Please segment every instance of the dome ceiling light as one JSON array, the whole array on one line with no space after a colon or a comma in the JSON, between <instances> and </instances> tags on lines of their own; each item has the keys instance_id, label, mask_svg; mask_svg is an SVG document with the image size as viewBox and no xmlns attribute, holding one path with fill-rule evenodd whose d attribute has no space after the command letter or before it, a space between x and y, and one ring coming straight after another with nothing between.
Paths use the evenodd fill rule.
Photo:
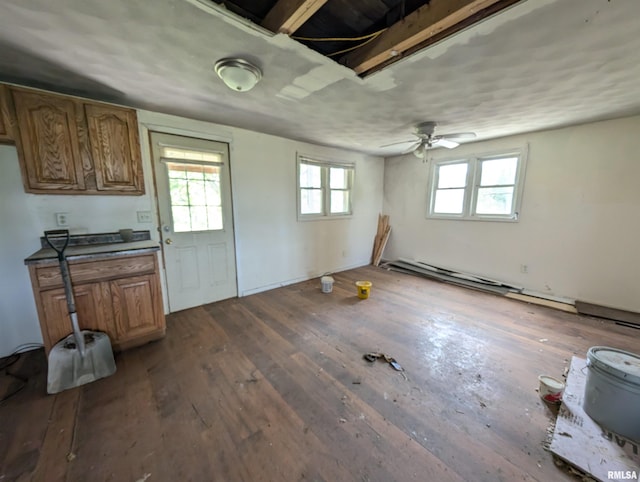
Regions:
<instances>
[{"instance_id":1,"label":"dome ceiling light","mask_svg":"<svg viewBox=\"0 0 640 482\"><path fill-rule=\"evenodd\" d=\"M231 90L242 92L249 91L257 84L262 77L262 73L259 68L247 61L239 58L227 58L216 61L214 68L216 73Z\"/></svg>"}]
</instances>

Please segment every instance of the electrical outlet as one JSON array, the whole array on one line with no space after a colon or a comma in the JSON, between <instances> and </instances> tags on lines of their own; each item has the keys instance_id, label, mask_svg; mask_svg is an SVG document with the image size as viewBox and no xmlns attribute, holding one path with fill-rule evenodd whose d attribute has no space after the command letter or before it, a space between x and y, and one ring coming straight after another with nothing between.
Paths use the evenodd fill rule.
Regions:
<instances>
[{"instance_id":1,"label":"electrical outlet","mask_svg":"<svg viewBox=\"0 0 640 482\"><path fill-rule=\"evenodd\" d=\"M137 219L138 223L150 223L152 222L152 218L151 211L137 211Z\"/></svg>"},{"instance_id":2,"label":"electrical outlet","mask_svg":"<svg viewBox=\"0 0 640 482\"><path fill-rule=\"evenodd\" d=\"M528 265L524 264L521 264L520 267L520 272L524 274L527 274L528 272Z\"/></svg>"},{"instance_id":3,"label":"electrical outlet","mask_svg":"<svg viewBox=\"0 0 640 482\"><path fill-rule=\"evenodd\" d=\"M68 225L68 213L55 213L56 223L57 227L67 227Z\"/></svg>"}]
</instances>

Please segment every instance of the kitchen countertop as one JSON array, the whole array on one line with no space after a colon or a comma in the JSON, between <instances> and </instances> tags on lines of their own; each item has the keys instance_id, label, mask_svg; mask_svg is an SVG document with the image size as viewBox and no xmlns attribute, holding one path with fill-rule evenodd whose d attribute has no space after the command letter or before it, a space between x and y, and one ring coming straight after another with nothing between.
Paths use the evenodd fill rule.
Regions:
<instances>
[{"instance_id":1,"label":"kitchen countertop","mask_svg":"<svg viewBox=\"0 0 640 482\"><path fill-rule=\"evenodd\" d=\"M120 242L87 245L69 246L65 251L65 257L70 261L88 259L99 259L117 256L141 254L158 251L160 247L158 242L153 240L142 240L144 241ZM44 264L49 263L53 260L57 261L57 254L52 248L42 248L31 255L24 260L25 265L38 264Z\"/></svg>"}]
</instances>

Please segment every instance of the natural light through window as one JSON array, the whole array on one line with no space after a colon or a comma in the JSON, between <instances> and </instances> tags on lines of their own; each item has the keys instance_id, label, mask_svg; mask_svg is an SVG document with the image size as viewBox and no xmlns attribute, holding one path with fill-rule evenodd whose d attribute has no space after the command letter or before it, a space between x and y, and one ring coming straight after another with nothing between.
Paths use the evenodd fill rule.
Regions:
<instances>
[{"instance_id":1,"label":"natural light through window","mask_svg":"<svg viewBox=\"0 0 640 482\"><path fill-rule=\"evenodd\" d=\"M298 186L299 196L298 217L306 219L315 219L350 215L352 211L352 188L354 173L354 166L339 164L311 159L298 156Z\"/></svg>"},{"instance_id":2,"label":"natural light through window","mask_svg":"<svg viewBox=\"0 0 640 482\"><path fill-rule=\"evenodd\" d=\"M481 173L476 206L476 213L481 214L489 214L506 215L511 213L514 193L518 161L518 157L507 157L507 158L484 160L479 161Z\"/></svg>"},{"instance_id":3,"label":"natural light through window","mask_svg":"<svg viewBox=\"0 0 640 482\"><path fill-rule=\"evenodd\" d=\"M163 147L161 157L167 169L171 207L171 212L174 232L190 232L220 230L224 228L222 211L221 180L222 159L220 154L215 152L200 151L169 147Z\"/></svg>"},{"instance_id":4,"label":"natural light through window","mask_svg":"<svg viewBox=\"0 0 640 482\"><path fill-rule=\"evenodd\" d=\"M350 169L339 167L329 167L330 179L330 191L331 195L330 204L330 212L333 214L345 214L350 212L350 190L349 181Z\"/></svg>"},{"instance_id":5,"label":"natural light through window","mask_svg":"<svg viewBox=\"0 0 640 482\"><path fill-rule=\"evenodd\" d=\"M461 214L463 211L463 205L467 176L468 163L461 163L459 164L451 164L440 166L438 170L438 183L435 195L434 208L435 213Z\"/></svg>"},{"instance_id":6,"label":"natural light through window","mask_svg":"<svg viewBox=\"0 0 640 482\"><path fill-rule=\"evenodd\" d=\"M322 173L322 166L302 163L300 165L300 199L301 203L300 210L301 214L322 214L323 204Z\"/></svg>"},{"instance_id":7,"label":"natural light through window","mask_svg":"<svg viewBox=\"0 0 640 482\"><path fill-rule=\"evenodd\" d=\"M524 149L501 154L482 156L473 156L464 159L441 161L435 161L432 167L430 184L428 216L437 218L517 221L524 177L524 166L526 158Z\"/></svg>"}]
</instances>

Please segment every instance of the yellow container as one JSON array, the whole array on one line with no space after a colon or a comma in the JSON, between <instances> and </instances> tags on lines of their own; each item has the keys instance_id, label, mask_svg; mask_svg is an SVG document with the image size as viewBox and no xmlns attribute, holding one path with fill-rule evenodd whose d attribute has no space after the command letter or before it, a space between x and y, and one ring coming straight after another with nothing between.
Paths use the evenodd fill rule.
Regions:
<instances>
[{"instance_id":1,"label":"yellow container","mask_svg":"<svg viewBox=\"0 0 640 482\"><path fill-rule=\"evenodd\" d=\"M357 286L358 292L358 297L361 299L367 299L369 296L372 284L371 282L367 281L358 281L354 284Z\"/></svg>"}]
</instances>

